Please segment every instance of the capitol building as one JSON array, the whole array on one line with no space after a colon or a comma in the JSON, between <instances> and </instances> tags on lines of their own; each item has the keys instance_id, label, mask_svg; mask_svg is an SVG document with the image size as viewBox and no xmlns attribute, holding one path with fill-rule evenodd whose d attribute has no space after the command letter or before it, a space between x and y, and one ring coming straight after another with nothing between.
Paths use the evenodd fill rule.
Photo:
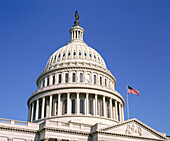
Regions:
<instances>
[{"instance_id":1,"label":"capitol building","mask_svg":"<svg viewBox=\"0 0 170 141\"><path fill-rule=\"evenodd\" d=\"M51 55L47 63L45 68L36 80L37 90L31 94L27 102L28 108L28 122L18 121L6 119L0 119L0 141L166 141L170 140L170 137L166 136L166 134L158 132L140 121L136 119L130 119L124 122L124 110L125 102L120 93L115 90L116 80L112 73L108 70L104 60L98 52L91 47L88 46L83 40L84 29L79 24L79 16L76 11L74 26L69 30L71 38L69 42Z\"/></svg>"}]
</instances>

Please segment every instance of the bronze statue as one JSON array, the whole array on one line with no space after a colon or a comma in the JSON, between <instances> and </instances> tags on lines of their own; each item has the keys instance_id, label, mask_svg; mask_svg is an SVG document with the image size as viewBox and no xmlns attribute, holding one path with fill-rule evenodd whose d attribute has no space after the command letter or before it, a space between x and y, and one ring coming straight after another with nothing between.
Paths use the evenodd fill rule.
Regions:
<instances>
[{"instance_id":1,"label":"bronze statue","mask_svg":"<svg viewBox=\"0 0 170 141\"><path fill-rule=\"evenodd\" d=\"M75 17L76 21L75 19L74 26L80 25L79 24L79 20L78 22L79 16L77 10L75 13Z\"/></svg>"},{"instance_id":2,"label":"bronze statue","mask_svg":"<svg viewBox=\"0 0 170 141\"><path fill-rule=\"evenodd\" d=\"M75 19L78 20L79 18L78 12L76 10L75 15Z\"/></svg>"}]
</instances>

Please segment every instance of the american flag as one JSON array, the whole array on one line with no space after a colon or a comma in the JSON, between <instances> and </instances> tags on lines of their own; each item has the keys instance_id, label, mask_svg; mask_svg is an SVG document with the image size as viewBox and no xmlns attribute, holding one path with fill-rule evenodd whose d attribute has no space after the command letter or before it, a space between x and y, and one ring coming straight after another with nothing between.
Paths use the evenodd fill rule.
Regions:
<instances>
[{"instance_id":1,"label":"american flag","mask_svg":"<svg viewBox=\"0 0 170 141\"><path fill-rule=\"evenodd\" d=\"M128 93L134 94L135 95L139 95L139 91L138 91L135 89L129 86L128 87Z\"/></svg>"}]
</instances>

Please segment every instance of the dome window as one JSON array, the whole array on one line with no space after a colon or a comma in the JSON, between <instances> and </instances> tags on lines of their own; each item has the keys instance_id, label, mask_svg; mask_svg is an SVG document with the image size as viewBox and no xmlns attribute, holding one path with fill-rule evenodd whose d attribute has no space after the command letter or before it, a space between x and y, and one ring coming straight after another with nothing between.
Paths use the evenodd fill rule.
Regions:
<instances>
[{"instance_id":1,"label":"dome window","mask_svg":"<svg viewBox=\"0 0 170 141\"><path fill-rule=\"evenodd\" d=\"M69 74L67 72L65 75L65 83L68 83L69 79Z\"/></svg>"},{"instance_id":2,"label":"dome window","mask_svg":"<svg viewBox=\"0 0 170 141\"><path fill-rule=\"evenodd\" d=\"M96 84L96 75L94 75L94 84Z\"/></svg>"},{"instance_id":3,"label":"dome window","mask_svg":"<svg viewBox=\"0 0 170 141\"><path fill-rule=\"evenodd\" d=\"M83 82L83 73L80 73L80 82Z\"/></svg>"},{"instance_id":4,"label":"dome window","mask_svg":"<svg viewBox=\"0 0 170 141\"><path fill-rule=\"evenodd\" d=\"M81 56L81 52L79 52L79 56Z\"/></svg>"},{"instance_id":5,"label":"dome window","mask_svg":"<svg viewBox=\"0 0 170 141\"><path fill-rule=\"evenodd\" d=\"M100 85L102 85L102 77L100 77Z\"/></svg>"},{"instance_id":6,"label":"dome window","mask_svg":"<svg viewBox=\"0 0 170 141\"><path fill-rule=\"evenodd\" d=\"M76 82L76 74L74 72L72 75L72 82Z\"/></svg>"},{"instance_id":7,"label":"dome window","mask_svg":"<svg viewBox=\"0 0 170 141\"><path fill-rule=\"evenodd\" d=\"M49 86L49 75L47 78L47 86Z\"/></svg>"},{"instance_id":8,"label":"dome window","mask_svg":"<svg viewBox=\"0 0 170 141\"><path fill-rule=\"evenodd\" d=\"M54 59L55 61L56 59L56 55Z\"/></svg>"},{"instance_id":9,"label":"dome window","mask_svg":"<svg viewBox=\"0 0 170 141\"><path fill-rule=\"evenodd\" d=\"M69 51L68 56L70 56L70 52Z\"/></svg>"},{"instance_id":10,"label":"dome window","mask_svg":"<svg viewBox=\"0 0 170 141\"><path fill-rule=\"evenodd\" d=\"M74 52L73 54L75 57L76 53L76 52Z\"/></svg>"},{"instance_id":11,"label":"dome window","mask_svg":"<svg viewBox=\"0 0 170 141\"><path fill-rule=\"evenodd\" d=\"M55 83L55 73L53 76L53 81L52 82L54 86Z\"/></svg>"},{"instance_id":12,"label":"dome window","mask_svg":"<svg viewBox=\"0 0 170 141\"><path fill-rule=\"evenodd\" d=\"M94 55L95 60L96 58L96 56Z\"/></svg>"},{"instance_id":13,"label":"dome window","mask_svg":"<svg viewBox=\"0 0 170 141\"><path fill-rule=\"evenodd\" d=\"M58 83L61 83L62 81L62 77L60 73L59 76Z\"/></svg>"},{"instance_id":14,"label":"dome window","mask_svg":"<svg viewBox=\"0 0 170 141\"><path fill-rule=\"evenodd\" d=\"M107 88L107 79L105 79L105 85Z\"/></svg>"},{"instance_id":15,"label":"dome window","mask_svg":"<svg viewBox=\"0 0 170 141\"><path fill-rule=\"evenodd\" d=\"M59 59L60 57L60 53L58 57Z\"/></svg>"},{"instance_id":16,"label":"dome window","mask_svg":"<svg viewBox=\"0 0 170 141\"><path fill-rule=\"evenodd\" d=\"M100 60L100 58L98 57L99 62Z\"/></svg>"},{"instance_id":17,"label":"dome window","mask_svg":"<svg viewBox=\"0 0 170 141\"><path fill-rule=\"evenodd\" d=\"M88 54L84 53L85 56L88 56L86 55Z\"/></svg>"},{"instance_id":18,"label":"dome window","mask_svg":"<svg viewBox=\"0 0 170 141\"><path fill-rule=\"evenodd\" d=\"M63 57L65 57L65 53L64 52Z\"/></svg>"},{"instance_id":19,"label":"dome window","mask_svg":"<svg viewBox=\"0 0 170 141\"><path fill-rule=\"evenodd\" d=\"M91 56L93 55L89 54L90 57L93 57Z\"/></svg>"}]
</instances>

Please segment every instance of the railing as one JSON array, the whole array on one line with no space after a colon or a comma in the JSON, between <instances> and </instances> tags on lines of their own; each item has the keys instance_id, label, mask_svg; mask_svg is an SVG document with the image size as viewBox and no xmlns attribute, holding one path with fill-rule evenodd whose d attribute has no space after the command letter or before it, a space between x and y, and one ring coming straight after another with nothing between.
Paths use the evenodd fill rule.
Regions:
<instances>
[{"instance_id":1,"label":"railing","mask_svg":"<svg viewBox=\"0 0 170 141\"><path fill-rule=\"evenodd\" d=\"M1 123L4 124L2 123L6 124L17 125L28 126L32 125L31 126L36 124L34 123L27 122L21 121L13 120L0 118L0 125Z\"/></svg>"}]
</instances>

